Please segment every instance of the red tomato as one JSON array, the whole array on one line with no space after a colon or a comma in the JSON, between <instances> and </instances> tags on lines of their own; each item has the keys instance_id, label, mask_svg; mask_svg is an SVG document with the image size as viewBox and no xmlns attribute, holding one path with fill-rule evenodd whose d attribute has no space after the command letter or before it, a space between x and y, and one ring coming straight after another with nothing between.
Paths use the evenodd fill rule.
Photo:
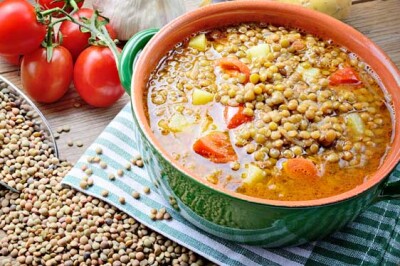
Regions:
<instances>
[{"instance_id":1,"label":"red tomato","mask_svg":"<svg viewBox=\"0 0 400 266\"><path fill-rule=\"evenodd\" d=\"M329 83L334 86L344 84L359 85L361 82L359 77L357 73L353 68L349 67L347 67L338 70L332 74L329 78Z\"/></svg>"},{"instance_id":2,"label":"red tomato","mask_svg":"<svg viewBox=\"0 0 400 266\"><path fill-rule=\"evenodd\" d=\"M21 60L22 59L20 55L4 55L0 56L2 58L7 62L10 64L17 66L20 66Z\"/></svg>"},{"instance_id":3,"label":"red tomato","mask_svg":"<svg viewBox=\"0 0 400 266\"><path fill-rule=\"evenodd\" d=\"M46 32L46 27L38 22L37 23L35 9L31 4L25 0L6 0L1 2L0 3L0 54L7 55L27 54L39 48L42 41L44 40Z\"/></svg>"},{"instance_id":4,"label":"red tomato","mask_svg":"<svg viewBox=\"0 0 400 266\"><path fill-rule=\"evenodd\" d=\"M224 71L232 74L232 72L240 72L244 74L245 74L246 78L245 83L249 80L250 75L250 71L249 67L238 59L236 58L225 57L218 60L217 61L217 65L219 65L223 70Z\"/></svg>"},{"instance_id":5,"label":"red tomato","mask_svg":"<svg viewBox=\"0 0 400 266\"><path fill-rule=\"evenodd\" d=\"M65 9L66 12L69 13L73 10L73 8L69 3L69 1L65 0L36 0L36 1L42 8L46 10L54 8L63 8L65 4L66 5L67 5ZM75 0L76 3L79 8L83 5L84 1L82 0ZM62 17L65 16L61 13L52 13L52 16L55 17Z\"/></svg>"},{"instance_id":6,"label":"red tomato","mask_svg":"<svg viewBox=\"0 0 400 266\"><path fill-rule=\"evenodd\" d=\"M228 135L222 132L214 131L200 138L195 142L193 146L193 150L198 154L210 160L215 163L225 163L235 161L238 159L236 152L233 148Z\"/></svg>"},{"instance_id":7,"label":"red tomato","mask_svg":"<svg viewBox=\"0 0 400 266\"><path fill-rule=\"evenodd\" d=\"M62 35L62 45L68 49L72 53L74 61L84 49L89 46L88 41L91 35L87 32L83 33L80 29L80 26L70 21L63 21L60 27L60 31ZM94 13L93 9L83 8L76 12L73 16L74 18L79 19L80 17L84 17L90 19ZM116 38L116 33L108 23L106 27L108 31L111 38L114 39Z\"/></svg>"},{"instance_id":8,"label":"red tomato","mask_svg":"<svg viewBox=\"0 0 400 266\"><path fill-rule=\"evenodd\" d=\"M56 46L53 51L53 55L51 61L47 63L47 55L46 48L40 48L30 54L24 56L21 65L21 79L23 87L28 94L36 101L46 103L51 103L56 101L64 95L68 89L72 79L73 71L73 62L72 57L68 50L61 46Z\"/></svg>"},{"instance_id":9,"label":"red tomato","mask_svg":"<svg viewBox=\"0 0 400 266\"><path fill-rule=\"evenodd\" d=\"M124 91L119 78L116 62L114 57L111 51L108 47L90 46L81 53L76 61L74 69L74 84L76 89L82 98L89 104L96 107L106 107L111 105L114 103L123 95Z\"/></svg>"},{"instance_id":10,"label":"red tomato","mask_svg":"<svg viewBox=\"0 0 400 266\"><path fill-rule=\"evenodd\" d=\"M228 129L233 129L239 126L244 123L251 122L254 118L254 116L248 116L244 114L243 113L244 108L243 106L235 107L226 106L224 110L224 116L227 126Z\"/></svg>"}]
</instances>

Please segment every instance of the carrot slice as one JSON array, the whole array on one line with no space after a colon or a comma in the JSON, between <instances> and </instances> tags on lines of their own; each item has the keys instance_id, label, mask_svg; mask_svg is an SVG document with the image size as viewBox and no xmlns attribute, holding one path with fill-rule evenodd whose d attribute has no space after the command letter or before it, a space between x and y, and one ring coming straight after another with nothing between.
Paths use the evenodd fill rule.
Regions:
<instances>
[{"instance_id":1,"label":"carrot slice","mask_svg":"<svg viewBox=\"0 0 400 266\"><path fill-rule=\"evenodd\" d=\"M346 84L357 85L361 83L358 75L357 72L350 67L346 67L342 69L340 69L335 72L330 76L329 81L330 85L336 86L337 85Z\"/></svg>"},{"instance_id":2,"label":"carrot slice","mask_svg":"<svg viewBox=\"0 0 400 266\"><path fill-rule=\"evenodd\" d=\"M307 159L301 158L292 158L294 159L289 159L285 162L284 167L286 174L290 177L294 179L300 179L313 180L317 178L318 178L318 170L314 163L311 161Z\"/></svg>"},{"instance_id":3,"label":"carrot slice","mask_svg":"<svg viewBox=\"0 0 400 266\"><path fill-rule=\"evenodd\" d=\"M237 155L233 148L228 135L222 132L212 132L202 137L195 142L193 146L193 150L198 154L206 158L215 163L225 163L235 161L238 159Z\"/></svg>"},{"instance_id":4,"label":"carrot slice","mask_svg":"<svg viewBox=\"0 0 400 266\"><path fill-rule=\"evenodd\" d=\"M228 129L233 129L239 126L244 123L252 121L254 118L254 116L248 116L244 114L243 113L244 108L243 106L235 107L226 106L224 110L224 116L227 126Z\"/></svg>"},{"instance_id":5,"label":"carrot slice","mask_svg":"<svg viewBox=\"0 0 400 266\"><path fill-rule=\"evenodd\" d=\"M218 60L217 61L217 65L218 65L225 71L231 74L232 74L232 71L236 71L245 74L246 77L245 82L248 82L250 75L250 71L249 67L238 59L236 58L229 57L225 57Z\"/></svg>"}]
</instances>

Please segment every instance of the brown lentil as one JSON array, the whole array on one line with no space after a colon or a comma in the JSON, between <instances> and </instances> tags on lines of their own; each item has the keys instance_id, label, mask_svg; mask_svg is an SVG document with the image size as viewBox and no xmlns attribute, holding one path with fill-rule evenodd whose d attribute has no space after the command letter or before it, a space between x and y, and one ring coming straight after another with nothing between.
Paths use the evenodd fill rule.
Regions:
<instances>
[{"instance_id":1,"label":"brown lentil","mask_svg":"<svg viewBox=\"0 0 400 266\"><path fill-rule=\"evenodd\" d=\"M174 156L179 162L204 176L209 182L225 186L231 182L240 183L243 175L250 164L255 165L264 171L266 176L262 182L279 183L285 173L281 167L282 163L291 158L303 157L322 164L326 162L330 172L352 172L353 179L342 180L341 185L342 192L363 182L364 172L355 172L367 165L370 172L377 170L378 163L366 164L373 152L384 158L390 141L391 129L391 120L389 112L382 103L388 106L378 85L365 69L365 65L344 49L328 41L292 29L248 23L230 26L217 30L224 33L213 39L207 34L208 50L213 46L218 57L236 57L249 68L250 74L238 73L232 74L217 65L213 57L206 57L195 49L187 48L187 40L179 44L179 52L172 50L156 70L152 73L148 86L148 109L156 111L148 114L152 130L165 148L172 151L184 150ZM238 164L234 161L227 164L216 164L201 159L200 165L198 155L191 148L194 141L212 130L226 131L226 122L223 113L227 106L234 107L243 106L242 114L252 119L229 131L230 141L235 146L235 152L239 155ZM332 86L330 78L334 72L350 66L360 75L361 85ZM181 114L186 118L190 128L187 132L176 132L169 129L171 117L176 111L177 104ZM214 100L205 105L194 106L190 103L195 89L215 94ZM360 136L354 136L348 122L349 115L353 113L357 114L363 122L364 129ZM281 191L271 192L259 188L262 197L289 201L291 191L286 193ZM270 49L260 57L253 58L249 53L250 48L263 44ZM256 189L244 185L236 191L258 197ZM156 95L162 95L162 102L154 102ZM223 172L217 176L211 174L219 169ZM293 190L300 190L298 185L292 185ZM325 197L319 192L310 194ZM333 189L328 193L339 193ZM379 129L386 125L385 130ZM378 143L385 143L379 147ZM299 184L304 187L313 187Z\"/></svg>"}]
</instances>

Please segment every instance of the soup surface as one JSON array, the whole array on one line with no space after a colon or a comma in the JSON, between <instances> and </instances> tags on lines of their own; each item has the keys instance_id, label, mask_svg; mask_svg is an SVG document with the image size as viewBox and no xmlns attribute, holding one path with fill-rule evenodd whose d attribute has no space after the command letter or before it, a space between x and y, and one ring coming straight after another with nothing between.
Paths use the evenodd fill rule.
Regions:
<instances>
[{"instance_id":1,"label":"soup surface","mask_svg":"<svg viewBox=\"0 0 400 266\"><path fill-rule=\"evenodd\" d=\"M386 99L377 82L358 58L341 47L315 36L282 27L248 23L198 33L180 43L164 57L152 74L148 83L147 102L147 112L151 127L160 142L173 157L186 168L209 182L236 192L260 198L279 200L311 200L343 193L365 182L379 167L389 147L392 133L390 99Z\"/></svg>"}]
</instances>

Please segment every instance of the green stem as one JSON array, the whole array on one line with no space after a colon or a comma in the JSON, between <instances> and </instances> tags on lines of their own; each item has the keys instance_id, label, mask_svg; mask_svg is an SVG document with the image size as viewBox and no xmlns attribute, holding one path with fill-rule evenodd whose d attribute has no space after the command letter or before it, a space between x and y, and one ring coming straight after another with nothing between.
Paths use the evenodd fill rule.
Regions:
<instances>
[{"instance_id":1,"label":"green stem","mask_svg":"<svg viewBox=\"0 0 400 266\"><path fill-rule=\"evenodd\" d=\"M74 9L70 12L70 14L74 14L75 12L79 10L79 8L75 0L68 0L67 3L69 5Z\"/></svg>"},{"instance_id":2,"label":"green stem","mask_svg":"<svg viewBox=\"0 0 400 266\"><path fill-rule=\"evenodd\" d=\"M53 52L53 39L52 41L53 33L53 25L51 24L49 24L47 30L45 45L46 51L47 62L49 62L50 63L52 58Z\"/></svg>"},{"instance_id":3,"label":"green stem","mask_svg":"<svg viewBox=\"0 0 400 266\"><path fill-rule=\"evenodd\" d=\"M64 14L70 21L86 29L95 34L97 38L98 38L105 43L112 52L116 62L118 68L120 57L120 53L114 41L111 39L105 26L103 24L100 28L100 30L96 28L95 22L93 19L90 24L91 25L88 25L77 20L68 13L67 12L60 8L52 8L54 9L47 10L41 13L44 14L50 14L53 12L60 12Z\"/></svg>"}]
</instances>

